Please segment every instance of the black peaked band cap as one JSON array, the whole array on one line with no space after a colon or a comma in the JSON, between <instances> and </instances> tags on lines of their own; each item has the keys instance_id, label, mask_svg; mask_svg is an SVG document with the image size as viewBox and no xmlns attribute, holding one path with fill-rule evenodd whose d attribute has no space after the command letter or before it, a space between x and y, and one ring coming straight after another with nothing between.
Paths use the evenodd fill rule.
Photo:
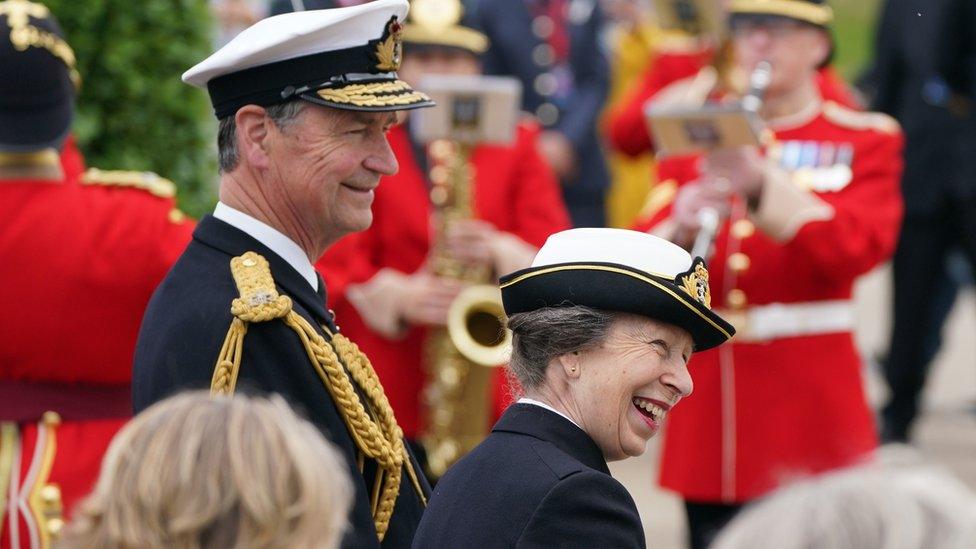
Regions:
<instances>
[{"instance_id":1,"label":"black peaked band cap","mask_svg":"<svg viewBox=\"0 0 976 549\"><path fill-rule=\"evenodd\" d=\"M554 264L524 269L504 276L499 280L505 311L509 315L550 307L584 306L599 310L632 313L669 323L684 329L692 335L697 352L715 347L731 339L736 332L732 326L709 308L707 297L692 295L696 281L694 275L703 264L702 259L696 259L690 270L672 279L647 273L622 264L592 262Z\"/></svg>"}]
</instances>

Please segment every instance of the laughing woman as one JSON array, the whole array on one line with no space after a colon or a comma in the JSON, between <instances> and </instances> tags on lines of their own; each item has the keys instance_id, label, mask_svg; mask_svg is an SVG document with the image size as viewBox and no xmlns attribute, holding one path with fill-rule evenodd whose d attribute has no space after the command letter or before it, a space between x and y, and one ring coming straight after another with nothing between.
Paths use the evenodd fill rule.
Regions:
<instances>
[{"instance_id":1,"label":"laughing woman","mask_svg":"<svg viewBox=\"0 0 976 549\"><path fill-rule=\"evenodd\" d=\"M677 246L647 234L615 229L577 229L551 235L529 268L501 278L503 300L514 338L510 370L525 392L523 398L508 409L482 444L458 463L438 483L414 541L414 547L645 547L643 530L635 504L625 488L611 476L606 463L643 454L647 441L661 428L669 410L693 390L686 364L694 351L715 347L730 339L735 330L709 309L708 275L703 263Z\"/></svg>"}]
</instances>

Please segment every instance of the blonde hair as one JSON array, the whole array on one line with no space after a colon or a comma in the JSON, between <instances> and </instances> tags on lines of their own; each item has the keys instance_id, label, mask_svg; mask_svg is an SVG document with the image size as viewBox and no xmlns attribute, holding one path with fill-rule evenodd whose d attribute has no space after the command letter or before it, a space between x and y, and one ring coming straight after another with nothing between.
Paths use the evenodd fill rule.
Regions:
<instances>
[{"instance_id":1,"label":"blonde hair","mask_svg":"<svg viewBox=\"0 0 976 549\"><path fill-rule=\"evenodd\" d=\"M182 393L154 405L129 422L114 438L103 461L101 473L93 493L81 504L60 548L208 548L337 547L346 526L353 492L345 461L310 423L298 417L277 394L268 399L237 395L211 398L207 392Z\"/></svg>"}]
</instances>

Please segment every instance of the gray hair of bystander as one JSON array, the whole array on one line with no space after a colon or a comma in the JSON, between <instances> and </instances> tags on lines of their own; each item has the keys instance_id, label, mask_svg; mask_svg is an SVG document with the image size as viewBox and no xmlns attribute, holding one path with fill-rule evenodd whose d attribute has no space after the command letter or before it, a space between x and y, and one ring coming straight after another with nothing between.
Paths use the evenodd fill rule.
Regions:
<instances>
[{"instance_id":1,"label":"gray hair of bystander","mask_svg":"<svg viewBox=\"0 0 976 549\"><path fill-rule=\"evenodd\" d=\"M720 534L710 549L739 549L765 547L784 549L966 549L976 547L976 494L945 470L921 460L915 452L905 447L885 447L872 463L822 475L783 488L742 511Z\"/></svg>"}]
</instances>

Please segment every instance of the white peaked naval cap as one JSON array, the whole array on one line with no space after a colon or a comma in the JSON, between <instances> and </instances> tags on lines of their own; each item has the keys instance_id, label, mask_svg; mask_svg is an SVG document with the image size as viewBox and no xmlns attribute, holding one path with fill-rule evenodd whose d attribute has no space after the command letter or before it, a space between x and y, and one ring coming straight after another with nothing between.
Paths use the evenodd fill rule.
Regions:
<instances>
[{"instance_id":1,"label":"white peaked naval cap","mask_svg":"<svg viewBox=\"0 0 976 549\"><path fill-rule=\"evenodd\" d=\"M268 106L299 98L323 105L349 110L386 111L433 106L429 98L398 79L397 74L402 57L402 26L408 11L407 0L378 0L351 7L289 13L266 18L246 29L217 51L183 74L184 82L208 90L218 119L233 114L241 107L248 104Z\"/></svg>"}]
</instances>

